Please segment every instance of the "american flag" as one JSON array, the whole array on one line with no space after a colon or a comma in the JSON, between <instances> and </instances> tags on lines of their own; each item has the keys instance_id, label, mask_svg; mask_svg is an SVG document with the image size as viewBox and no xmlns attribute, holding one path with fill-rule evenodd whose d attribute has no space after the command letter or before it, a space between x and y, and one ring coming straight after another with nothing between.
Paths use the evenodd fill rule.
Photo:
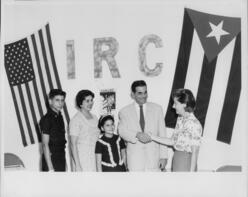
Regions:
<instances>
[{"instance_id":1,"label":"american flag","mask_svg":"<svg viewBox=\"0 0 248 197\"><path fill-rule=\"evenodd\" d=\"M47 25L33 34L27 37L12 43L5 45L5 67L11 91L21 134L22 142L24 146L37 143L41 141L41 136L38 124L40 119L47 111L47 95L52 88L61 88L61 85L58 73L54 55L50 32L49 23ZM65 104L63 111L64 116L68 125L69 119L69 115Z\"/></svg>"},{"instance_id":2,"label":"american flag","mask_svg":"<svg viewBox=\"0 0 248 197\"><path fill-rule=\"evenodd\" d=\"M196 98L196 109L195 114L204 128L204 136L215 139L221 142L229 144L231 143L233 129L241 91L241 19L239 18L222 16L205 13L185 8L181 38L175 73L171 92L178 88L187 88L192 90ZM167 127L174 128L176 123L177 116L172 108L172 98L167 108L165 119Z\"/></svg>"}]
</instances>

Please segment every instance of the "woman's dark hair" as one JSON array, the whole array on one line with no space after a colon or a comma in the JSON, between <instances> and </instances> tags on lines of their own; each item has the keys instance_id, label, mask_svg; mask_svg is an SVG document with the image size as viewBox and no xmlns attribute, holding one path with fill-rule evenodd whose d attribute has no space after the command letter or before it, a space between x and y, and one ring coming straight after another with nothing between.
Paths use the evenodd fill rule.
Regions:
<instances>
[{"instance_id":1,"label":"woman's dark hair","mask_svg":"<svg viewBox=\"0 0 248 197\"><path fill-rule=\"evenodd\" d=\"M131 86L131 89L134 94L136 91L136 87L140 87L147 86L146 82L143 80L136 80L138 81L134 81Z\"/></svg>"},{"instance_id":2,"label":"woman's dark hair","mask_svg":"<svg viewBox=\"0 0 248 197\"><path fill-rule=\"evenodd\" d=\"M177 89L173 91L172 95L172 99L177 98L178 101L183 104L186 104L185 111L188 112L194 112L196 103L195 99L192 92L188 89Z\"/></svg>"},{"instance_id":3,"label":"woman's dark hair","mask_svg":"<svg viewBox=\"0 0 248 197\"><path fill-rule=\"evenodd\" d=\"M82 90L78 92L76 96L76 105L78 108L82 108L81 107L83 100L86 100L84 99L88 96L92 96L93 99L94 97L94 93L89 90Z\"/></svg>"},{"instance_id":4,"label":"woman's dark hair","mask_svg":"<svg viewBox=\"0 0 248 197\"><path fill-rule=\"evenodd\" d=\"M102 128L107 120L112 120L114 123L114 117L111 115L104 115L100 117L98 124L98 128L100 129L101 133L105 133L104 132L102 129Z\"/></svg>"}]
</instances>

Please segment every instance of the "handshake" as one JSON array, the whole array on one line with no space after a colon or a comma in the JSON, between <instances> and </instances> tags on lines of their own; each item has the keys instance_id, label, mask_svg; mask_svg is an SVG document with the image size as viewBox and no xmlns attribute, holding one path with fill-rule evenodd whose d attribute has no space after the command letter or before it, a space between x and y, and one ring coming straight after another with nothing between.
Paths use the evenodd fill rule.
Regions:
<instances>
[{"instance_id":1,"label":"handshake","mask_svg":"<svg viewBox=\"0 0 248 197\"><path fill-rule=\"evenodd\" d=\"M152 140L151 136L146 133L142 132L138 132L136 136L137 139L141 142L146 144L147 143L151 142Z\"/></svg>"}]
</instances>

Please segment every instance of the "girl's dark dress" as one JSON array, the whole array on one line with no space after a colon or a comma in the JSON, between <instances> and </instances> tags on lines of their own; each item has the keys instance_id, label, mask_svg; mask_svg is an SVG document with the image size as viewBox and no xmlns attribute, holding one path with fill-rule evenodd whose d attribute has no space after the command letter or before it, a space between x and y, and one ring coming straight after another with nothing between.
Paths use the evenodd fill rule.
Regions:
<instances>
[{"instance_id":1,"label":"girl's dark dress","mask_svg":"<svg viewBox=\"0 0 248 197\"><path fill-rule=\"evenodd\" d=\"M98 142L97 140L95 152L97 154L102 154L102 171L105 172L125 172L126 170L126 168L122 157L121 156L121 150L126 148L126 146L124 141L119 135L115 135L114 133L113 137L109 138L103 135L99 137Z\"/></svg>"}]
</instances>

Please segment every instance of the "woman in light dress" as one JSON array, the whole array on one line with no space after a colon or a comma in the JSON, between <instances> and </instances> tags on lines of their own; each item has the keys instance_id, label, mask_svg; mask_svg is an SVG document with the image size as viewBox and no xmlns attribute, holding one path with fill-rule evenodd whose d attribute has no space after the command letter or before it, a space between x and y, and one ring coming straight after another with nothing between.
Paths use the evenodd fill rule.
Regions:
<instances>
[{"instance_id":1,"label":"woman in light dress","mask_svg":"<svg viewBox=\"0 0 248 197\"><path fill-rule=\"evenodd\" d=\"M195 99L191 91L187 89L177 89L172 93L172 98L174 102L173 107L178 115L176 126L172 138L162 138L155 136L151 136L152 140L165 145L173 146L174 152L172 163L172 171L197 171L197 160L200 146L201 142L202 128L201 124L198 120L193 113L196 105Z\"/></svg>"},{"instance_id":2,"label":"woman in light dress","mask_svg":"<svg viewBox=\"0 0 248 197\"><path fill-rule=\"evenodd\" d=\"M77 93L76 99L76 104L79 110L74 116L71 120L69 126L69 132L71 143L72 156L74 164L74 168L73 171L87 171L89 172L96 171L95 150L96 140L97 142L100 132L98 128L98 119L95 115L90 112L93 106L94 93L89 90L82 90Z\"/></svg>"}]
</instances>

